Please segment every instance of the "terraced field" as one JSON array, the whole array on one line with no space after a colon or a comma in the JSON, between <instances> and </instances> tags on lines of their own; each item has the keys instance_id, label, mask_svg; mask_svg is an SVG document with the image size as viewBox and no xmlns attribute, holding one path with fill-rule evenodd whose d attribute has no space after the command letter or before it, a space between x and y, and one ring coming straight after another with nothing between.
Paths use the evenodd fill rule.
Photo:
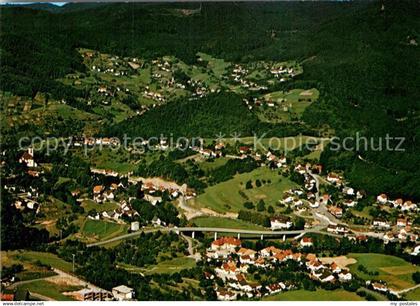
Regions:
<instances>
[{"instance_id":1,"label":"terraced field","mask_svg":"<svg viewBox=\"0 0 420 306\"><path fill-rule=\"evenodd\" d=\"M363 279L372 279L383 280L387 282L389 288L400 290L411 287L415 285L412 279L412 272L420 271L420 267L415 266L398 257L388 255L369 253L362 253L360 254L352 253L347 256L357 259L357 263L349 266L352 273L354 273ZM369 272L378 272L378 275L369 275L360 271L356 268L361 265L365 266Z\"/></svg>"},{"instance_id":2,"label":"terraced field","mask_svg":"<svg viewBox=\"0 0 420 306\"><path fill-rule=\"evenodd\" d=\"M106 221L97 220L93 220L87 219L84 224L81 230L81 234L87 238L92 239L99 240L103 240L111 238L115 236L120 235L126 233L127 229L128 229L128 225L124 224L124 225Z\"/></svg>"}]
</instances>

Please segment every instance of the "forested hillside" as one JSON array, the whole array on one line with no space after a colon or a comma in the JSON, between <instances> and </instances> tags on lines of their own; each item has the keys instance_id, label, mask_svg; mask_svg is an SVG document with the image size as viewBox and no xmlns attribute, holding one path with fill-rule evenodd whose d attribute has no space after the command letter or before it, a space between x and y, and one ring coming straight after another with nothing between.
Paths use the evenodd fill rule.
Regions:
<instances>
[{"instance_id":1,"label":"forested hillside","mask_svg":"<svg viewBox=\"0 0 420 306\"><path fill-rule=\"evenodd\" d=\"M387 134L406 138L404 145L405 152L324 152L322 162L329 168L343 168L354 186L377 193L386 191L394 195L404 195L420 199L420 147L419 143L420 129L420 87L419 64L420 22L418 1L385 1L383 11L380 2L353 2L205 3L201 4L113 4L83 9L79 6L69 5L53 12L19 7L1 7L1 60L0 89L19 95L34 97L38 91L47 92L57 99L64 98L70 101L75 97L84 96L82 92L55 80L75 70L83 71L82 59L76 49L82 47L120 55L140 56L147 58L173 54L187 63L194 62L198 51L236 62L245 62L258 59L271 60L300 60L305 72L294 82L317 82L320 93L319 103L311 105L304 113L303 120L314 128L328 124L338 136L354 135L358 131L362 136L383 137ZM164 129L190 135L191 127L196 127L199 132L213 133L217 127L224 127L223 133L232 131L232 121L239 128L249 131L260 125L250 115L237 108L233 98L220 113L203 103L196 108L184 101L181 107L189 114L170 116L177 111L176 104L154 109L141 121L127 121L111 128L114 134L121 134L123 129L134 135L142 130L145 136L155 132L161 127L157 118L165 118ZM186 117L186 124L180 127Z\"/></svg>"}]
</instances>

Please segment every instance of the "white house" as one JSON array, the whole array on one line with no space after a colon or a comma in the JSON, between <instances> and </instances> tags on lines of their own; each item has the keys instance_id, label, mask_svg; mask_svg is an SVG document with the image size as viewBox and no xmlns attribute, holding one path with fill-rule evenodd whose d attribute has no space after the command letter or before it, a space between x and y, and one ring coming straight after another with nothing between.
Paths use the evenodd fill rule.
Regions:
<instances>
[{"instance_id":1,"label":"white house","mask_svg":"<svg viewBox=\"0 0 420 306\"><path fill-rule=\"evenodd\" d=\"M352 279L352 274L348 271L343 271L338 274L339 281L344 282L351 281Z\"/></svg>"},{"instance_id":2,"label":"white house","mask_svg":"<svg viewBox=\"0 0 420 306\"><path fill-rule=\"evenodd\" d=\"M418 256L420 253L420 245L416 245L418 246L415 246L412 253L411 254L411 255L416 256Z\"/></svg>"},{"instance_id":3,"label":"white house","mask_svg":"<svg viewBox=\"0 0 420 306\"><path fill-rule=\"evenodd\" d=\"M134 293L135 295L134 289L126 286L125 285L122 285L112 288L112 293L115 299L119 300L117 301L132 300L134 297Z\"/></svg>"},{"instance_id":4,"label":"white house","mask_svg":"<svg viewBox=\"0 0 420 306\"><path fill-rule=\"evenodd\" d=\"M374 227L385 228L390 228L390 226L389 222L388 222L384 220L376 219L373 221L373 225Z\"/></svg>"},{"instance_id":5,"label":"white house","mask_svg":"<svg viewBox=\"0 0 420 306\"><path fill-rule=\"evenodd\" d=\"M272 230L283 229L288 229L292 227L293 225L293 224L290 218L283 216L277 216L279 217L274 217L270 219L271 228Z\"/></svg>"},{"instance_id":6,"label":"white house","mask_svg":"<svg viewBox=\"0 0 420 306\"><path fill-rule=\"evenodd\" d=\"M381 194L377 196L377 202L382 204L386 204L388 202L388 198L386 194Z\"/></svg>"},{"instance_id":7,"label":"white house","mask_svg":"<svg viewBox=\"0 0 420 306\"><path fill-rule=\"evenodd\" d=\"M133 222L131 222L131 231L138 231L139 229L139 222L137 221Z\"/></svg>"},{"instance_id":8,"label":"white house","mask_svg":"<svg viewBox=\"0 0 420 306\"><path fill-rule=\"evenodd\" d=\"M303 247L309 247L313 246L313 243L312 238L308 237L303 237L300 242L300 245Z\"/></svg>"},{"instance_id":9,"label":"white house","mask_svg":"<svg viewBox=\"0 0 420 306\"><path fill-rule=\"evenodd\" d=\"M346 200L342 203L346 206L349 207L354 207L356 206L358 202L354 200L350 199Z\"/></svg>"}]
</instances>

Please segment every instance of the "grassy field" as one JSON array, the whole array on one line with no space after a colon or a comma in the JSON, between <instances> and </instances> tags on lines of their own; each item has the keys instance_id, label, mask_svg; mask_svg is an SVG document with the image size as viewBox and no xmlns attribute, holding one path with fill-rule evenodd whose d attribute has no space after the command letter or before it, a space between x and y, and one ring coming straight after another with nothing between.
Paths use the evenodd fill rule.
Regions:
<instances>
[{"instance_id":1,"label":"grassy field","mask_svg":"<svg viewBox=\"0 0 420 306\"><path fill-rule=\"evenodd\" d=\"M145 275L156 274L170 274L181 271L181 270L195 267L196 263L194 259L183 256L184 257L178 257L163 261L159 262L155 265L144 267L138 267L130 265L124 264L119 264L119 266L131 272L136 273L140 273Z\"/></svg>"},{"instance_id":2,"label":"grassy field","mask_svg":"<svg viewBox=\"0 0 420 306\"><path fill-rule=\"evenodd\" d=\"M284 292L275 295L269 296L263 298L264 301L363 301L364 299L353 292L349 292L341 289L337 290L329 291L321 289L316 290L317 291L296 290Z\"/></svg>"},{"instance_id":3,"label":"grassy field","mask_svg":"<svg viewBox=\"0 0 420 306\"><path fill-rule=\"evenodd\" d=\"M41 295L45 296L58 301L74 301L71 297L63 295L62 292L75 291L81 289L80 287L59 285L44 280L36 281L20 285L17 290L22 291L28 290L33 293L37 293Z\"/></svg>"},{"instance_id":4,"label":"grassy field","mask_svg":"<svg viewBox=\"0 0 420 306\"><path fill-rule=\"evenodd\" d=\"M195 218L190 220L190 221L195 223L197 226L202 227L215 227L226 228L247 229L251 229L260 230L265 228L261 226L260 226L244 221L236 219L223 218L219 217L199 217Z\"/></svg>"},{"instance_id":5,"label":"grassy field","mask_svg":"<svg viewBox=\"0 0 420 306\"><path fill-rule=\"evenodd\" d=\"M85 210L85 211L87 214L90 210L95 209L98 211L107 211L116 209L118 206L116 203L112 202L107 202L99 204L92 200L84 200L81 205Z\"/></svg>"},{"instance_id":6,"label":"grassy field","mask_svg":"<svg viewBox=\"0 0 420 306\"><path fill-rule=\"evenodd\" d=\"M127 230L127 225L124 225L106 221L97 220L93 220L87 219L84 224L81 230L82 235L90 238L94 238L102 240L125 233Z\"/></svg>"},{"instance_id":7,"label":"grassy field","mask_svg":"<svg viewBox=\"0 0 420 306\"><path fill-rule=\"evenodd\" d=\"M44 252L26 251L1 251L1 260L2 266L5 265L7 266L20 263L24 265L25 268L29 268L33 266L38 261L45 265L49 265L52 267L68 272L72 272L72 264L63 260L54 254Z\"/></svg>"},{"instance_id":8,"label":"grassy field","mask_svg":"<svg viewBox=\"0 0 420 306\"><path fill-rule=\"evenodd\" d=\"M210 187L206 189L204 193L200 195L195 199L191 200L191 204L200 207L206 207L221 213L228 212L236 212L244 208L243 203L247 201L250 201L255 203L262 199L264 200L267 206L271 205L276 209L275 204L282 198L283 192L295 186L297 186L287 178L280 176L277 171L273 171L264 166L251 172L237 175L232 179ZM271 179L271 183L267 183L259 187L255 187L251 189L245 189L246 181L251 180L255 183L256 179L269 181ZM241 191L245 194L247 198L245 198L238 193Z\"/></svg>"},{"instance_id":9,"label":"grassy field","mask_svg":"<svg viewBox=\"0 0 420 306\"><path fill-rule=\"evenodd\" d=\"M403 296L408 300L413 301L420 301L420 288L417 288L417 289L410 291Z\"/></svg>"},{"instance_id":10,"label":"grassy field","mask_svg":"<svg viewBox=\"0 0 420 306\"><path fill-rule=\"evenodd\" d=\"M211 161L205 160L199 163L199 167L204 171L207 172L213 170L226 164L229 159L229 158L224 157L220 157Z\"/></svg>"},{"instance_id":11,"label":"grassy field","mask_svg":"<svg viewBox=\"0 0 420 306\"><path fill-rule=\"evenodd\" d=\"M357 263L349 266L352 273L354 273L363 279L377 279L386 281L389 287L399 290L411 287L415 285L411 277L413 272L420 271L420 268L413 265L400 258L394 256L379 254L367 253L355 254L357 253L352 253L347 256L357 259ZM380 273L376 276L368 275L356 269L360 264L366 267L368 271L376 272Z\"/></svg>"},{"instance_id":12,"label":"grassy field","mask_svg":"<svg viewBox=\"0 0 420 306\"><path fill-rule=\"evenodd\" d=\"M318 99L319 95L319 91L314 88L308 90L298 89L294 89L287 92L279 91L266 94L263 98L267 101L272 101L277 106L273 107L269 107L262 109L261 108L258 110L259 118L264 121L273 122L277 122L286 121L290 120L294 118L300 118L303 113L308 106Z\"/></svg>"},{"instance_id":13,"label":"grassy field","mask_svg":"<svg viewBox=\"0 0 420 306\"><path fill-rule=\"evenodd\" d=\"M129 154L126 150L121 149L117 151L113 150L109 148L104 148L100 149L99 147L92 150L88 151L88 156L84 155L83 149L78 152L81 158L87 159L87 160L93 167L101 169L109 169L115 171L119 173L127 173L134 170L136 167L133 160L131 162Z\"/></svg>"}]
</instances>

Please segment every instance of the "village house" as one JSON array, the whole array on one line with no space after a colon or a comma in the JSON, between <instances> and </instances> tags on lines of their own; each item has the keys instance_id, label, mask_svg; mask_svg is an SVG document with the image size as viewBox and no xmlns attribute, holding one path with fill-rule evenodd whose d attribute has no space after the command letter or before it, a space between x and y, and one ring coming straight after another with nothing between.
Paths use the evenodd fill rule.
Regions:
<instances>
[{"instance_id":1,"label":"village house","mask_svg":"<svg viewBox=\"0 0 420 306\"><path fill-rule=\"evenodd\" d=\"M237 267L236 263L232 261L228 261L228 262L221 264L223 265L219 268L215 268L215 272L218 277L224 280L227 279L231 279L236 280L237 278L237 274L244 273L247 271L247 266L243 265L239 267Z\"/></svg>"},{"instance_id":2,"label":"village house","mask_svg":"<svg viewBox=\"0 0 420 306\"><path fill-rule=\"evenodd\" d=\"M388 290L387 286L381 283L375 282L373 283L372 284L372 289L378 291L383 292L387 292Z\"/></svg>"},{"instance_id":3,"label":"village house","mask_svg":"<svg viewBox=\"0 0 420 306\"><path fill-rule=\"evenodd\" d=\"M406 201L401 207L401 211L417 211L417 205L414 203L410 201Z\"/></svg>"},{"instance_id":4,"label":"village house","mask_svg":"<svg viewBox=\"0 0 420 306\"><path fill-rule=\"evenodd\" d=\"M313 243L312 238L308 237L303 237L300 242L300 245L303 247L309 247L313 246Z\"/></svg>"},{"instance_id":5,"label":"village house","mask_svg":"<svg viewBox=\"0 0 420 306\"><path fill-rule=\"evenodd\" d=\"M400 198L393 201L389 201L393 204L394 208L397 208L402 206L404 202L403 199Z\"/></svg>"},{"instance_id":6,"label":"village house","mask_svg":"<svg viewBox=\"0 0 420 306\"><path fill-rule=\"evenodd\" d=\"M354 196L355 194L355 190L353 188L349 187L347 187L347 186L342 189L343 194L350 196Z\"/></svg>"},{"instance_id":7,"label":"village house","mask_svg":"<svg viewBox=\"0 0 420 306\"><path fill-rule=\"evenodd\" d=\"M215 251L220 250L227 250L233 252L234 252L236 248L241 246L241 241L238 239L231 237L223 237L213 241L211 245L211 250Z\"/></svg>"},{"instance_id":8,"label":"village house","mask_svg":"<svg viewBox=\"0 0 420 306\"><path fill-rule=\"evenodd\" d=\"M133 232L138 231L140 227L140 225L138 221L134 221L136 222L131 222L130 226L130 230Z\"/></svg>"},{"instance_id":9,"label":"village house","mask_svg":"<svg viewBox=\"0 0 420 306\"><path fill-rule=\"evenodd\" d=\"M239 149L239 151L241 154L245 154L249 153L250 149L248 146L240 146Z\"/></svg>"},{"instance_id":10,"label":"village house","mask_svg":"<svg viewBox=\"0 0 420 306\"><path fill-rule=\"evenodd\" d=\"M256 259L254 263L254 264L256 267L265 268L269 266L269 265L263 257L259 257L261 258Z\"/></svg>"},{"instance_id":11,"label":"village house","mask_svg":"<svg viewBox=\"0 0 420 306\"><path fill-rule=\"evenodd\" d=\"M283 204L288 204L294 201L294 197L290 195L288 195L287 193L283 195L283 199L279 202Z\"/></svg>"},{"instance_id":12,"label":"village house","mask_svg":"<svg viewBox=\"0 0 420 306\"><path fill-rule=\"evenodd\" d=\"M352 279L352 275L349 271L345 270L343 271L341 271L338 275L339 280L340 282L344 282L351 281Z\"/></svg>"},{"instance_id":13,"label":"village house","mask_svg":"<svg viewBox=\"0 0 420 306\"><path fill-rule=\"evenodd\" d=\"M345 201L344 199L343 205L345 205L347 207L351 208L356 206L358 202L352 199L346 199Z\"/></svg>"},{"instance_id":14,"label":"village house","mask_svg":"<svg viewBox=\"0 0 420 306\"><path fill-rule=\"evenodd\" d=\"M112 288L112 293L115 299L119 301L125 301L132 300L134 297L134 289L126 286L125 285L122 285Z\"/></svg>"},{"instance_id":15,"label":"village house","mask_svg":"<svg viewBox=\"0 0 420 306\"><path fill-rule=\"evenodd\" d=\"M266 287L268 294L275 294L280 292L285 289L286 286L281 282L273 284L266 286Z\"/></svg>"},{"instance_id":16,"label":"village house","mask_svg":"<svg viewBox=\"0 0 420 306\"><path fill-rule=\"evenodd\" d=\"M341 180L340 176L339 176L336 174L332 172L330 172L329 174L328 172L327 178L326 178L328 182L332 183L333 184L341 184Z\"/></svg>"},{"instance_id":17,"label":"village house","mask_svg":"<svg viewBox=\"0 0 420 306\"><path fill-rule=\"evenodd\" d=\"M101 203L104 199L102 195L102 193L105 188L103 185L95 185L93 189L93 200L97 202L97 203Z\"/></svg>"},{"instance_id":18,"label":"village house","mask_svg":"<svg viewBox=\"0 0 420 306\"><path fill-rule=\"evenodd\" d=\"M335 279L334 275L327 269L319 269L315 270L312 270L310 276L310 277L323 283L329 282L333 282Z\"/></svg>"},{"instance_id":19,"label":"village house","mask_svg":"<svg viewBox=\"0 0 420 306\"><path fill-rule=\"evenodd\" d=\"M406 227L408 224L409 226L408 219L402 218L398 218L397 221L397 227Z\"/></svg>"},{"instance_id":20,"label":"village house","mask_svg":"<svg viewBox=\"0 0 420 306\"><path fill-rule=\"evenodd\" d=\"M388 232L383 236L384 244L386 244L390 242L394 242L398 240L397 235L392 232Z\"/></svg>"},{"instance_id":21,"label":"village house","mask_svg":"<svg viewBox=\"0 0 420 306\"><path fill-rule=\"evenodd\" d=\"M34 152L33 148L27 148L29 149L25 152L23 154L19 160L19 163L25 163L27 167L32 168L36 167L38 166L34 159Z\"/></svg>"},{"instance_id":22,"label":"village house","mask_svg":"<svg viewBox=\"0 0 420 306\"><path fill-rule=\"evenodd\" d=\"M201 151L200 149L200 154L205 157L207 158L216 157L216 153L209 149L202 149Z\"/></svg>"},{"instance_id":23,"label":"village house","mask_svg":"<svg viewBox=\"0 0 420 306\"><path fill-rule=\"evenodd\" d=\"M280 253L283 251L273 246L270 246L265 248L261 250L260 251L260 255L265 258L270 257L278 253Z\"/></svg>"},{"instance_id":24,"label":"village house","mask_svg":"<svg viewBox=\"0 0 420 306\"><path fill-rule=\"evenodd\" d=\"M110 301L114 298L113 297L112 293L109 292L101 289L97 289L85 288L76 292L75 297L76 300L83 301Z\"/></svg>"},{"instance_id":25,"label":"village house","mask_svg":"<svg viewBox=\"0 0 420 306\"><path fill-rule=\"evenodd\" d=\"M197 194L196 194L195 190L191 188L187 188L184 194L186 200L192 199L192 198L196 197Z\"/></svg>"},{"instance_id":26,"label":"village house","mask_svg":"<svg viewBox=\"0 0 420 306\"><path fill-rule=\"evenodd\" d=\"M306 173L306 167L300 164L298 164L294 169L294 171L300 174L302 174L302 175Z\"/></svg>"},{"instance_id":27,"label":"village house","mask_svg":"<svg viewBox=\"0 0 420 306\"><path fill-rule=\"evenodd\" d=\"M282 229L288 229L292 227L293 225L292 221L291 221L290 217L282 216L278 216L270 218L271 229L273 230Z\"/></svg>"},{"instance_id":28,"label":"village house","mask_svg":"<svg viewBox=\"0 0 420 306\"><path fill-rule=\"evenodd\" d=\"M236 253L237 254L240 256L248 256L252 259L255 259L256 255L257 252L251 249L244 248L240 248Z\"/></svg>"},{"instance_id":29,"label":"village house","mask_svg":"<svg viewBox=\"0 0 420 306\"><path fill-rule=\"evenodd\" d=\"M373 226L377 228L389 229L391 226L392 225L388 222L384 220L379 219L375 219L374 221L373 219Z\"/></svg>"},{"instance_id":30,"label":"village house","mask_svg":"<svg viewBox=\"0 0 420 306\"><path fill-rule=\"evenodd\" d=\"M340 273L342 269L334 262L332 262L329 267L333 274L334 273Z\"/></svg>"},{"instance_id":31,"label":"village house","mask_svg":"<svg viewBox=\"0 0 420 306\"><path fill-rule=\"evenodd\" d=\"M381 204L386 204L388 202L388 198L386 194L381 194L377 196L377 202Z\"/></svg>"},{"instance_id":32,"label":"village house","mask_svg":"<svg viewBox=\"0 0 420 306\"><path fill-rule=\"evenodd\" d=\"M300 199L294 199L293 202L293 206L295 207L299 207L303 205L303 201Z\"/></svg>"},{"instance_id":33,"label":"village house","mask_svg":"<svg viewBox=\"0 0 420 306\"><path fill-rule=\"evenodd\" d=\"M325 266L317 259L313 259L313 260L306 262L306 265L309 270L313 271L317 271L325 268Z\"/></svg>"},{"instance_id":34,"label":"village house","mask_svg":"<svg viewBox=\"0 0 420 306\"><path fill-rule=\"evenodd\" d=\"M328 211L334 216L337 218L341 218L343 214L343 212L342 208L335 206L330 206L329 208L328 206Z\"/></svg>"},{"instance_id":35,"label":"village house","mask_svg":"<svg viewBox=\"0 0 420 306\"><path fill-rule=\"evenodd\" d=\"M418 256L420 253L420 244L418 245L417 245L414 247L412 253L411 251L411 255L416 256Z\"/></svg>"},{"instance_id":36,"label":"village house","mask_svg":"<svg viewBox=\"0 0 420 306\"><path fill-rule=\"evenodd\" d=\"M216 295L218 300L223 301L232 301L237 299L237 293L229 290L227 290L223 288L218 288L216 291Z\"/></svg>"}]
</instances>

